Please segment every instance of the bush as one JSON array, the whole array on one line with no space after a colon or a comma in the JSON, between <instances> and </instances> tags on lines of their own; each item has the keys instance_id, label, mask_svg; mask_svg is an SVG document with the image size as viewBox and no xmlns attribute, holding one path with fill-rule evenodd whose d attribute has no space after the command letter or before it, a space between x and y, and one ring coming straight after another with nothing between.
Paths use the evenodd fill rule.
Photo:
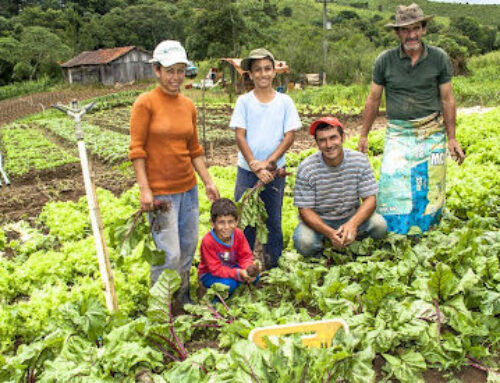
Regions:
<instances>
[{"instance_id":1,"label":"bush","mask_svg":"<svg viewBox=\"0 0 500 383\"><path fill-rule=\"evenodd\" d=\"M14 66L13 71L13 79L17 81L21 81L29 79L33 70L33 68L29 63L23 62L19 62Z\"/></svg>"}]
</instances>

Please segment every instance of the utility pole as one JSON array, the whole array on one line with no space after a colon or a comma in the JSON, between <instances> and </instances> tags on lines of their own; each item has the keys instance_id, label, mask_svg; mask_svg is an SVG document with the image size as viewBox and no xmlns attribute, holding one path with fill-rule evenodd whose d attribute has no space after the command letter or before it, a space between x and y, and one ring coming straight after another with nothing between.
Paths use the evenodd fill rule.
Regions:
<instances>
[{"instance_id":1,"label":"utility pole","mask_svg":"<svg viewBox=\"0 0 500 383\"><path fill-rule=\"evenodd\" d=\"M333 2L333 0L316 0L316 2L321 2L323 5L323 37L322 42L323 50L322 73L322 85L326 85L326 65L328 50L327 34L327 30L331 29L331 25L327 19L327 2Z\"/></svg>"},{"instance_id":2,"label":"utility pole","mask_svg":"<svg viewBox=\"0 0 500 383\"><path fill-rule=\"evenodd\" d=\"M322 84L326 86L326 63L328 50L327 35L326 37L327 31L327 0L323 0L323 73Z\"/></svg>"}]
</instances>

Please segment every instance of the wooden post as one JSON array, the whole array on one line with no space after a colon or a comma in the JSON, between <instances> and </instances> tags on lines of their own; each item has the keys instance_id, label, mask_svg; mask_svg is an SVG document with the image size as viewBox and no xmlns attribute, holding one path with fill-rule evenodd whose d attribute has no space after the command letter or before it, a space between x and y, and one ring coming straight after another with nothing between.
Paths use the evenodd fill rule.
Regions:
<instances>
[{"instance_id":1,"label":"wooden post","mask_svg":"<svg viewBox=\"0 0 500 383\"><path fill-rule=\"evenodd\" d=\"M76 137L81 164L91 223L98 260L99 266L107 308L110 312L118 310L117 298L114 285L114 279L109 259L107 247L104 239L103 228L94 182L91 176L91 166L87 154L81 126L81 117L89 110L93 107L94 103L89 104L80 109L76 100L72 100L70 109L61 105L53 105L53 107L66 113L75 118Z\"/></svg>"},{"instance_id":2,"label":"wooden post","mask_svg":"<svg viewBox=\"0 0 500 383\"><path fill-rule=\"evenodd\" d=\"M204 152L206 153L207 152L206 131L206 117L205 96L205 79L202 79L202 107L203 111L202 118L202 136Z\"/></svg>"}]
</instances>

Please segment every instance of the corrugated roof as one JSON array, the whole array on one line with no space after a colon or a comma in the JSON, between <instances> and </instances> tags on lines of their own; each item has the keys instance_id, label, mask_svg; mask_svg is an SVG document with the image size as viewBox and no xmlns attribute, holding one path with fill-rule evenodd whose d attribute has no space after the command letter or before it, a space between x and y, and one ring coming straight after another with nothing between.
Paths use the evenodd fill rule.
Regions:
<instances>
[{"instance_id":1,"label":"corrugated roof","mask_svg":"<svg viewBox=\"0 0 500 383\"><path fill-rule=\"evenodd\" d=\"M70 67L86 65L93 65L106 64L118 58L136 48L135 46L124 46L126 47L121 47L109 49L101 49L93 51L86 51L82 52L77 56L62 64L61 67Z\"/></svg>"},{"instance_id":2,"label":"corrugated roof","mask_svg":"<svg viewBox=\"0 0 500 383\"><path fill-rule=\"evenodd\" d=\"M227 62L232 65L237 71L241 76L245 71L241 69L241 63L242 59L238 58L222 58L221 61ZM281 73L290 73L290 70L286 62L287 61L275 61L275 67L276 73L280 74Z\"/></svg>"}]
</instances>

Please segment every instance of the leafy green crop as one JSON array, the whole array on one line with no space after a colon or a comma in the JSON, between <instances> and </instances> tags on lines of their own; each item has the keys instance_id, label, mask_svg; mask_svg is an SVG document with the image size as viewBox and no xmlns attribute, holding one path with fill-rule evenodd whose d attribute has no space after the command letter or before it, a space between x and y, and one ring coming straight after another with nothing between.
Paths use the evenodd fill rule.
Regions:
<instances>
[{"instance_id":1,"label":"leafy green crop","mask_svg":"<svg viewBox=\"0 0 500 383\"><path fill-rule=\"evenodd\" d=\"M85 142L89 151L93 154L97 156L105 162L114 163L123 161L127 159L128 152L129 136L105 129L86 123L82 123L82 128ZM70 143L77 143L76 139L74 121L68 117L58 118L43 119L36 121L39 125L66 140Z\"/></svg>"},{"instance_id":2,"label":"leafy green crop","mask_svg":"<svg viewBox=\"0 0 500 383\"><path fill-rule=\"evenodd\" d=\"M40 170L54 168L65 164L79 162L78 158L71 155L47 139L38 129L24 125L13 124L5 126L0 130L2 143L5 152L4 165L6 172L15 176L23 175L31 170Z\"/></svg>"},{"instance_id":3,"label":"leafy green crop","mask_svg":"<svg viewBox=\"0 0 500 383\"><path fill-rule=\"evenodd\" d=\"M291 196L294 174L288 177L283 212L283 226L286 248L280 260L280 267L262 273L262 287L241 286L226 304L209 304L214 295L225 293L216 284L198 304L186 307L188 313L172 318L168 313L169 297L178 285L178 277L170 272L163 276L161 285L150 295L148 288L149 265L144 261L139 246L132 246L127 256L120 257L118 244L110 240L113 234L138 208L138 188L134 187L117 198L107 191L98 190L120 309L119 315L106 313L95 252L90 234L85 201L47 204L39 218L43 232L24 223L1 227L0 255L8 250L12 258L0 257L0 381L19 381L34 375L42 381L169 381L225 382L242 381L278 382L325 381L375 382L373 362L377 355L384 361L381 372L383 381L419 382L427 368L439 369L450 376L463 366L470 365L487 372L490 382L499 381L495 359L500 341L500 239L498 157L500 107L491 112L459 118L457 136L468 155L462 167L448 162L447 208L440 226L418 237L390 234L381 240L366 239L354 243L342 253L327 249L321 259L304 258L295 252L290 239L297 222L297 213ZM296 336L269 339L267 350L260 349L246 339L254 327L342 317L349 325L349 335L340 331L330 348L307 350ZM210 172L223 196L232 198L236 169L212 167ZM209 231L209 203L200 182L200 236ZM315 150L289 156L287 170L293 173L300 162ZM371 133L374 153L379 151L383 131ZM139 234L148 235L147 224L143 222ZM380 156L370 158L375 167L380 166ZM19 234L16 239L9 239L13 231ZM354 139L346 145L356 145Z\"/></svg>"}]
</instances>

